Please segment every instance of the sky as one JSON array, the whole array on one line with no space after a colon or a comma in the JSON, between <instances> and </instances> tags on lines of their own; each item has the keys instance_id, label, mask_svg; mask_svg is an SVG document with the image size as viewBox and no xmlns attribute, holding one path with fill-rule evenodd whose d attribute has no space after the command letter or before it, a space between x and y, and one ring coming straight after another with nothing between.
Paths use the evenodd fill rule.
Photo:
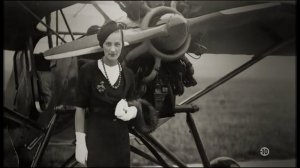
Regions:
<instances>
[{"instance_id":1,"label":"sky","mask_svg":"<svg viewBox=\"0 0 300 168\"><path fill-rule=\"evenodd\" d=\"M282 80L295 81L296 61L296 57L294 56L287 57L273 56L269 56L235 77L236 78L277 79ZM248 55L213 54L203 54L199 60L194 60L189 57L194 66L197 78L207 77L212 78L219 78L250 59L252 57ZM78 32L85 32L92 25L101 25L104 23L104 19L92 5L88 4L76 4L63 10L72 30ZM112 1L99 1L97 2L103 11L108 14L109 17L114 20L121 20L126 18L126 13L121 10L117 4ZM12 71L12 57L13 53L10 51L4 51L4 80L5 78L4 89L9 75ZM35 53L43 52L48 49L47 39L43 37L39 42L34 50ZM59 30L67 31L67 28L63 21L61 16L59 16ZM55 19L51 19L53 20L51 27L55 29ZM37 28L46 30L40 23ZM71 41L71 38L66 36L66 41ZM55 18L55 13L52 13L52 17ZM54 40L55 45L55 37Z\"/></svg>"}]
</instances>

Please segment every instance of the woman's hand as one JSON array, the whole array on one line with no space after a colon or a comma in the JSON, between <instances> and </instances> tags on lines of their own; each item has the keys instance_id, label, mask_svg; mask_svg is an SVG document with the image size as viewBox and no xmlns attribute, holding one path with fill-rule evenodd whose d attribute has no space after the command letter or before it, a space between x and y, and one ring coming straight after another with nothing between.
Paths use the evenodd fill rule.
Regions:
<instances>
[{"instance_id":1,"label":"woman's hand","mask_svg":"<svg viewBox=\"0 0 300 168\"><path fill-rule=\"evenodd\" d=\"M115 109L115 115L117 118L122 116L125 115L125 110L123 110L128 108L128 104L126 100L125 99L121 99L117 104L116 108Z\"/></svg>"},{"instance_id":2,"label":"woman's hand","mask_svg":"<svg viewBox=\"0 0 300 168\"><path fill-rule=\"evenodd\" d=\"M125 114L124 114L120 116L116 118L118 118L124 121L128 121L136 117L137 113L137 108L135 106L131 106L131 107L124 108Z\"/></svg>"},{"instance_id":3,"label":"woman's hand","mask_svg":"<svg viewBox=\"0 0 300 168\"><path fill-rule=\"evenodd\" d=\"M116 117L124 121L128 121L136 117L137 113L137 108L134 106L128 107L128 102L124 99L123 99L119 101L116 107L115 114Z\"/></svg>"},{"instance_id":4,"label":"woman's hand","mask_svg":"<svg viewBox=\"0 0 300 168\"><path fill-rule=\"evenodd\" d=\"M87 151L85 136L87 135L84 133L78 132L74 133L76 134L76 142L75 157L78 162L86 166L87 159L88 155L88 149Z\"/></svg>"}]
</instances>

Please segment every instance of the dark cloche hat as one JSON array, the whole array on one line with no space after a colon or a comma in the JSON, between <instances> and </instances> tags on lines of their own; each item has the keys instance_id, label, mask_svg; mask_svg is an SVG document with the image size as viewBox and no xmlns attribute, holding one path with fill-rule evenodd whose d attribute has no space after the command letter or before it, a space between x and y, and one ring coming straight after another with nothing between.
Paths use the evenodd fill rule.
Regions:
<instances>
[{"instance_id":1,"label":"dark cloche hat","mask_svg":"<svg viewBox=\"0 0 300 168\"><path fill-rule=\"evenodd\" d=\"M116 31L120 29L122 29L122 27L118 25L118 23L114 21L110 21L106 23L105 23L98 32L97 34L97 38L99 42L99 44L102 48L103 46L103 44L109 35Z\"/></svg>"}]
</instances>

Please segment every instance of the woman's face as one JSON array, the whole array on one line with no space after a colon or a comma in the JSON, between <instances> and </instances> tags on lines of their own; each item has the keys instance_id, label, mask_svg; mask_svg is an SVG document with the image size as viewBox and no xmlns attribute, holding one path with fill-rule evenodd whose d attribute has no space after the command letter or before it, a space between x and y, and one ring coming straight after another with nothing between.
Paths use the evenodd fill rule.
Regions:
<instances>
[{"instance_id":1,"label":"woman's face","mask_svg":"<svg viewBox=\"0 0 300 168\"><path fill-rule=\"evenodd\" d=\"M119 57L123 46L122 45L122 41L121 34L120 30L117 31L109 35L103 44L104 56L105 57L110 61L115 62L118 60L118 56Z\"/></svg>"}]
</instances>

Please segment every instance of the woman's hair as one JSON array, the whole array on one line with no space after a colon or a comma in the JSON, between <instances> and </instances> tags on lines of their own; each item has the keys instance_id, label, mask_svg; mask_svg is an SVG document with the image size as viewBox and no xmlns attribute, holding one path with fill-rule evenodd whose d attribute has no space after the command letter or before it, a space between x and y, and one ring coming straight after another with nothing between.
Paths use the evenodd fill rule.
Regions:
<instances>
[{"instance_id":1,"label":"woman's hair","mask_svg":"<svg viewBox=\"0 0 300 168\"><path fill-rule=\"evenodd\" d=\"M110 22L105 23L97 33L97 38L99 42L99 44L103 49L103 44L109 35L113 33L118 30L121 30L121 34L122 46L124 46L124 42L123 33L122 29L123 29L122 25L117 23L118 22L112 21L108 21Z\"/></svg>"}]
</instances>

